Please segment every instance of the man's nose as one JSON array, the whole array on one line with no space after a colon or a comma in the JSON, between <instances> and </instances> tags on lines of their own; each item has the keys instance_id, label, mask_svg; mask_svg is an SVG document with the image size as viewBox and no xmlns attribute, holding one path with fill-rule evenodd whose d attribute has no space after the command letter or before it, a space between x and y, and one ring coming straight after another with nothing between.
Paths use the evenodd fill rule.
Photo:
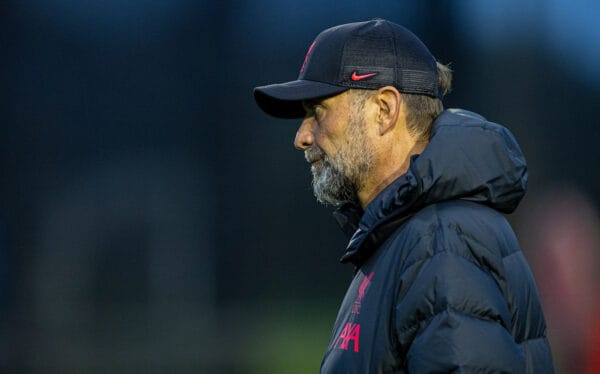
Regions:
<instances>
[{"instance_id":1,"label":"man's nose","mask_svg":"<svg viewBox=\"0 0 600 374\"><path fill-rule=\"evenodd\" d=\"M306 117L302 122L298 130L294 141L294 145L296 149L304 151L305 150L313 145L314 139L313 131L314 127L314 119L311 117Z\"/></svg>"}]
</instances>

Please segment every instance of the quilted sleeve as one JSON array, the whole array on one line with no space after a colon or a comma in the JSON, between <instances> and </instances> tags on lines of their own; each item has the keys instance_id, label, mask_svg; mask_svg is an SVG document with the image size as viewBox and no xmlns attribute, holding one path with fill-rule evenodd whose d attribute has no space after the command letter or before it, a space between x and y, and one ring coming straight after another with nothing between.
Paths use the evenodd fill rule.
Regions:
<instances>
[{"instance_id":1,"label":"quilted sleeve","mask_svg":"<svg viewBox=\"0 0 600 374\"><path fill-rule=\"evenodd\" d=\"M489 272L470 259L449 251L441 251L413 264L404 272L400 291L395 307L395 328L399 345L405 356L405 365L409 373L469 373L474 372L489 373L524 373L526 369L525 355L522 349L509 332L511 316L499 286Z\"/></svg>"}]
</instances>

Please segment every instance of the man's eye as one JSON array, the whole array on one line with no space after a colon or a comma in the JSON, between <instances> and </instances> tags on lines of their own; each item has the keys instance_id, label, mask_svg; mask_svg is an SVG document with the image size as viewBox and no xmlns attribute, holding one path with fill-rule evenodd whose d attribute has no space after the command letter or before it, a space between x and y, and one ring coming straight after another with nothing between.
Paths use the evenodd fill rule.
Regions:
<instances>
[{"instance_id":1,"label":"man's eye","mask_svg":"<svg viewBox=\"0 0 600 374\"><path fill-rule=\"evenodd\" d=\"M325 112L325 111L323 107L319 105L315 105L312 110L315 115L316 118L318 119L322 118Z\"/></svg>"},{"instance_id":2,"label":"man's eye","mask_svg":"<svg viewBox=\"0 0 600 374\"><path fill-rule=\"evenodd\" d=\"M310 103L303 103L303 107L305 112L308 117L313 116L315 112L315 105L311 105Z\"/></svg>"}]
</instances>

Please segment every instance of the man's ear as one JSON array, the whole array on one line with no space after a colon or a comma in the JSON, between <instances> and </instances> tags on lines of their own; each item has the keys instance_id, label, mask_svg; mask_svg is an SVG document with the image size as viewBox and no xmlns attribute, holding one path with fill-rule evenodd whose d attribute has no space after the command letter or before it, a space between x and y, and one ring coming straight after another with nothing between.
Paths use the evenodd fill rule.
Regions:
<instances>
[{"instance_id":1,"label":"man's ear","mask_svg":"<svg viewBox=\"0 0 600 374\"><path fill-rule=\"evenodd\" d=\"M378 89L378 92L376 96L376 101L379 110L378 112L377 119L379 127L379 131L380 135L384 135L395 127L399 117L401 109L401 96L398 90L392 86L386 86Z\"/></svg>"}]
</instances>

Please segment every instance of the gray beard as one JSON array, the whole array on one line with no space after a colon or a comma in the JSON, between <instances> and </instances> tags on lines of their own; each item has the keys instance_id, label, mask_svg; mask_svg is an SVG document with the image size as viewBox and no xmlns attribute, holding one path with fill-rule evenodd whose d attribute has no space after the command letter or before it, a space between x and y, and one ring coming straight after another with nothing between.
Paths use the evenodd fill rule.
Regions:
<instances>
[{"instance_id":1,"label":"gray beard","mask_svg":"<svg viewBox=\"0 0 600 374\"><path fill-rule=\"evenodd\" d=\"M325 205L337 206L346 203L358 203L357 188L354 182L339 169L332 164L328 156L321 161L321 166L312 166L311 169L313 177L312 182L313 193L318 201Z\"/></svg>"}]
</instances>

